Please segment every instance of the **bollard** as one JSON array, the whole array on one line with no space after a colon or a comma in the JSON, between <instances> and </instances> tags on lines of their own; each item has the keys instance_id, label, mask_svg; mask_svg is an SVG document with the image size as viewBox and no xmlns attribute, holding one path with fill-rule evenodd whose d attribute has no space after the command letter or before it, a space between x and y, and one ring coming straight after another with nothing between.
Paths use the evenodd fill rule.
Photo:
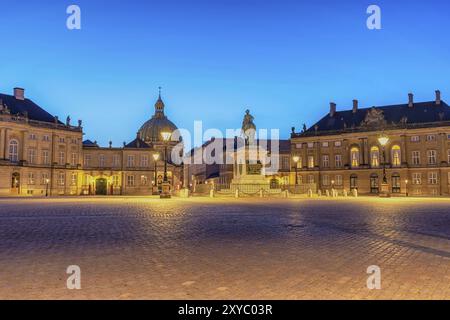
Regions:
<instances>
[{"instance_id":1,"label":"bollard","mask_svg":"<svg viewBox=\"0 0 450 320\"><path fill-rule=\"evenodd\" d=\"M308 189L308 193L307 194L309 198L311 198L313 194L313 193L311 189Z\"/></svg>"},{"instance_id":2,"label":"bollard","mask_svg":"<svg viewBox=\"0 0 450 320\"><path fill-rule=\"evenodd\" d=\"M239 198L239 189L236 189L235 194L235 198Z\"/></svg>"},{"instance_id":3,"label":"bollard","mask_svg":"<svg viewBox=\"0 0 450 320\"><path fill-rule=\"evenodd\" d=\"M343 190L343 195L344 197L348 197L348 194L346 189Z\"/></svg>"},{"instance_id":4,"label":"bollard","mask_svg":"<svg viewBox=\"0 0 450 320\"><path fill-rule=\"evenodd\" d=\"M318 190L318 193L317 193L320 198L322 195L322 194L321 190Z\"/></svg>"},{"instance_id":5,"label":"bollard","mask_svg":"<svg viewBox=\"0 0 450 320\"><path fill-rule=\"evenodd\" d=\"M358 193L357 189L353 189L352 192L353 192L353 196L357 198L358 197Z\"/></svg>"},{"instance_id":6,"label":"bollard","mask_svg":"<svg viewBox=\"0 0 450 320\"><path fill-rule=\"evenodd\" d=\"M210 192L210 198L214 198L214 189L211 189Z\"/></svg>"},{"instance_id":7,"label":"bollard","mask_svg":"<svg viewBox=\"0 0 450 320\"><path fill-rule=\"evenodd\" d=\"M330 197L330 193L329 190L326 190L325 195L326 193L326 197Z\"/></svg>"}]
</instances>

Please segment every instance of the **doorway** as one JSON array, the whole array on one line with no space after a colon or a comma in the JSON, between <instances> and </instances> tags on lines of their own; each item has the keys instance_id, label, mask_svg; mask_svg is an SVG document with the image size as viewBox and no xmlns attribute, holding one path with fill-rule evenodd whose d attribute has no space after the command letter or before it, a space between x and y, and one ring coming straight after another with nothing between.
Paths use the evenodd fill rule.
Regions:
<instances>
[{"instance_id":1,"label":"doorway","mask_svg":"<svg viewBox=\"0 0 450 320\"><path fill-rule=\"evenodd\" d=\"M16 172L12 174L11 185L11 193L14 194L20 194L20 173Z\"/></svg>"},{"instance_id":2,"label":"doorway","mask_svg":"<svg viewBox=\"0 0 450 320\"><path fill-rule=\"evenodd\" d=\"M370 178L370 189L372 194L378 194L379 192L379 179L377 174L372 174Z\"/></svg>"},{"instance_id":3,"label":"doorway","mask_svg":"<svg viewBox=\"0 0 450 320\"><path fill-rule=\"evenodd\" d=\"M103 178L101 178L96 180L95 189L95 194L98 195L107 195L107 180Z\"/></svg>"}]
</instances>

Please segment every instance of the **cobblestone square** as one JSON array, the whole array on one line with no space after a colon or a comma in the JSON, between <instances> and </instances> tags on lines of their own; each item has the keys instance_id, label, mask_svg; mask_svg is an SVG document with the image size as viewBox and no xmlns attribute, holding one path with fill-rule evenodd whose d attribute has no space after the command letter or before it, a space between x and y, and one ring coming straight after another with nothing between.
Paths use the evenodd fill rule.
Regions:
<instances>
[{"instance_id":1,"label":"cobblestone square","mask_svg":"<svg viewBox=\"0 0 450 320\"><path fill-rule=\"evenodd\" d=\"M106 197L102 198L0 199L0 298L5 299L450 299L450 199L378 198L338 199L212 199L206 198L172 199ZM369 290L366 285L367 268L374 264L381 268L382 290ZM68 290L66 268L77 264L81 269L81 290Z\"/></svg>"}]
</instances>

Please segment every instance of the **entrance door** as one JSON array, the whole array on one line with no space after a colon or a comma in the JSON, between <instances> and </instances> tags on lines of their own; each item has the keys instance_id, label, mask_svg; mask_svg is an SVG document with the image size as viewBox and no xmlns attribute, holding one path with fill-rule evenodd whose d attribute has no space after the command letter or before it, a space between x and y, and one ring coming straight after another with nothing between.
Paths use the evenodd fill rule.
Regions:
<instances>
[{"instance_id":1,"label":"entrance door","mask_svg":"<svg viewBox=\"0 0 450 320\"><path fill-rule=\"evenodd\" d=\"M372 174L370 178L370 187L371 193L376 194L380 193L379 192L379 180L378 175L374 174Z\"/></svg>"},{"instance_id":2,"label":"entrance door","mask_svg":"<svg viewBox=\"0 0 450 320\"><path fill-rule=\"evenodd\" d=\"M399 193L401 192L401 188L400 175L396 174L395 173L392 177L392 193Z\"/></svg>"},{"instance_id":3,"label":"entrance door","mask_svg":"<svg viewBox=\"0 0 450 320\"><path fill-rule=\"evenodd\" d=\"M103 179L97 179L96 182L96 189L95 191L96 195L107 195L107 180L102 178Z\"/></svg>"},{"instance_id":4,"label":"entrance door","mask_svg":"<svg viewBox=\"0 0 450 320\"><path fill-rule=\"evenodd\" d=\"M14 194L20 194L20 174L16 172L12 174L11 185L11 193Z\"/></svg>"},{"instance_id":5,"label":"entrance door","mask_svg":"<svg viewBox=\"0 0 450 320\"><path fill-rule=\"evenodd\" d=\"M358 177L355 175L351 175L350 180L350 189L352 190L356 189L357 191L358 187Z\"/></svg>"}]
</instances>

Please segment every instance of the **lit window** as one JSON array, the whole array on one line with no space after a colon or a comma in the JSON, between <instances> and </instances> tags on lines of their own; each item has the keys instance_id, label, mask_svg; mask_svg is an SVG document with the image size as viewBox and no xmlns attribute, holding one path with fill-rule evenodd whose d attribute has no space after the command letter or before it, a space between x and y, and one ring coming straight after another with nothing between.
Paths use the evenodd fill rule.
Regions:
<instances>
[{"instance_id":1,"label":"lit window","mask_svg":"<svg viewBox=\"0 0 450 320\"><path fill-rule=\"evenodd\" d=\"M341 141L335 141L334 146L337 147L341 147L342 143Z\"/></svg>"},{"instance_id":2,"label":"lit window","mask_svg":"<svg viewBox=\"0 0 450 320\"><path fill-rule=\"evenodd\" d=\"M47 173L42 173L41 176L41 184L43 185L47 185L45 184L49 183L49 174Z\"/></svg>"},{"instance_id":3,"label":"lit window","mask_svg":"<svg viewBox=\"0 0 450 320\"><path fill-rule=\"evenodd\" d=\"M412 161L413 165L420 165L421 161L420 160L420 152L418 151L413 151L412 154Z\"/></svg>"},{"instance_id":4,"label":"lit window","mask_svg":"<svg viewBox=\"0 0 450 320\"><path fill-rule=\"evenodd\" d=\"M148 180L147 176L143 175L141 177L141 185L143 185L143 186L147 185L148 181Z\"/></svg>"},{"instance_id":5,"label":"lit window","mask_svg":"<svg viewBox=\"0 0 450 320\"><path fill-rule=\"evenodd\" d=\"M322 145L322 147L326 148L329 147L329 142L323 142Z\"/></svg>"},{"instance_id":6,"label":"lit window","mask_svg":"<svg viewBox=\"0 0 450 320\"><path fill-rule=\"evenodd\" d=\"M421 173L413 173L412 176L412 184L416 185L420 185L422 183L421 180L422 182L422 177Z\"/></svg>"},{"instance_id":7,"label":"lit window","mask_svg":"<svg viewBox=\"0 0 450 320\"><path fill-rule=\"evenodd\" d=\"M438 184L438 174L435 172L430 172L428 175L428 182L430 185L434 185Z\"/></svg>"},{"instance_id":8,"label":"lit window","mask_svg":"<svg viewBox=\"0 0 450 320\"><path fill-rule=\"evenodd\" d=\"M76 186L77 184L77 175L76 173L72 173L71 178L71 184L72 186Z\"/></svg>"},{"instance_id":9,"label":"lit window","mask_svg":"<svg viewBox=\"0 0 450 320\"><path fill-rule=\"evenodd\" d=\"M119 184L119 176L115 175L112 177L112 182L113 186L117 187Z\"/></svg>"},{"instance_id":10,"label":"lit window","mask_svg":"<svg viewBox=\"0 0 450 320\"><path fill-rule=\"evenodd\" d=\"M359 161L360 157L359 150L357 147L353 147L350 152L351 158L351 166L354 167L359 167Z\"/></svg>"},{"instance_id":11,"label":"lit window","mask_svg":"<svg viewBox=\"0 0 450 320\"><path fill-rule=\"evenodd\" d=\"M436 158L436 151L434 150L429 150L428 153L428 164L431 165L436 165L437 161Z\"/></svg>"},{"instance_id":12,"label":"lit window","mask_svg":"<svg viewBox=\"0 0 450 320\"><path fill-rule=\"evenodd\" d=\"M314 148L314 143L313 142L309 142L308 144L308 148Z\"/></svg>"},{"instance_id":13,"label":"lit window","mask_svg":"<svg viewBox=\"0 0 450 320\"><path fill-rule=\"evenodd\" d=\"M342 155L335 155L335 167L337 168L341 168L342 166Z\"/></svg>"},{"instance_id":14,"label":"lit window","mask_svg":"<svg viewBox=\"0 0 450 320\"><path fill-rule=\"evenodd\" d=\"M397 145L396 145L392 147L392 165L395 166L400 166L401 164L401 150L399 146Z\"/></svg>"},{"instance_id":15,"label":"lit window","mask_svg":"<svg viewBox=\"0 0 450 320\"><path fill-rule=\"evenodd\" d=\"M322 160L322 164L324 168L328 168L329 166L329 156L327 155L323 155Z\"/></svg>"},{"instance_id":16,"label":"lit window","mask_svg":"<svg viewBox=\"0 0 450 320\"><path fill-rule=\"evenodd\" d=\"M11 140L9 144L9 160L12 162L18 162L18 152L19 144L17 140Z\"/></svg>"},{"instance_id":17,"label":"lit window","mask_svg":"<svg viewBox=\"0 0 450 320\"><path fill-rule=\"evenodd\" d=\"M314 168L315 164L314 163L314 156L308 156L308 168Z\"/></svg>"},{"instance_id":18,"label":"lit window","mask_svg":"<svg viewBox=\"0 0 450 320\"><path fill-rule=\"evenodd\" d=\"M28 184L33 185L35 184L35 177L33 172L30 172L28 175Z\"/></svg>"},{"instance_id":19,"label":"lit window","mask_svg":"<svg viewBox=\"0 0 450 320\"><path fill-rule=\"evenodd\" d=\"M371 148L371 154L370 152L371 162L371 166L374 167L379 167L380 165L380 155L379 148L375 146Z\"/></svg>"}]
</instances>

